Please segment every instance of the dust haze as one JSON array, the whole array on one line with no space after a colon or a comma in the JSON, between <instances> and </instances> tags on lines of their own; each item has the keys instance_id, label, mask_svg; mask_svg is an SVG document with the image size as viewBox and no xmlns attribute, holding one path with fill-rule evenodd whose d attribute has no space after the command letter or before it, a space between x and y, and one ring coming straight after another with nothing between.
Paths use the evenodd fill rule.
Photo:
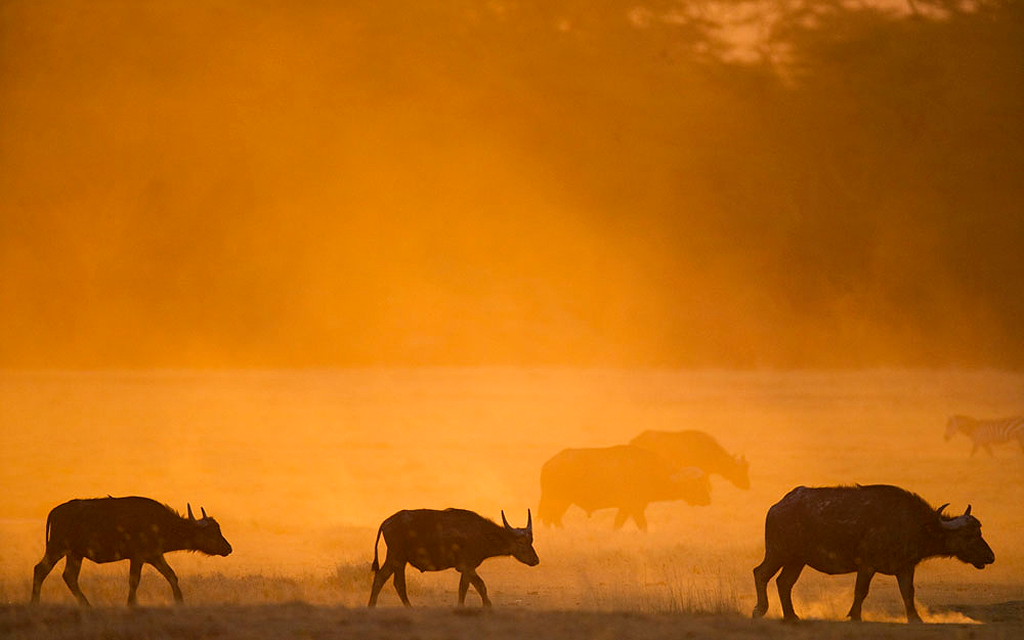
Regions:
<instances>
[{"instance_id":1,"label":"dust haze","mask_svg":"<svg viewBox=\"0 0 1024 640\"><path fill-rule=\"evenodd\" d=\"M554 2L304 2L221 2L210 5L172 2L4 2L0 8L0 224L0 365L21 368L556 364L596 366L1021 366L1024 349L1015 337L1024 315L1018 247L1022 238L1020 10L1013 2L753 3L606 3L599 8Z\"/></svg>"},{"instance_id":2,"label":"dust haze","mask_svg":"<svg viewBox=\"0 0 1024 640\"><path fill-rule=\"evenodd\" d=\"M0 9L0 604L27 600L48 509L72 497L146 495L184 512L186 501L216 517L236 551L229 559L173 554L187 602L227 612L223 604L303 602L354 607L366 604L376 527L397 509L462 507L521 526L538 501L540 465L563 448L623 445L644 430L701 429L751 461L749 492L714 477L710 507L658 502L647 510L650 532L612 531L613 512L568 511L565 529L536 528L537 568L491 559L480 570L499 609L749 615L766 509L795 485L893 482L961 512L971 503L998 560L982 573L949 559L920 567L917 597L931 622L971 622L970 608L1023 600L1024 455L1009 446L970 458L967 439L941 440L949 414L996 418L1024 412L1023 260L1024 59L1021 3L1000 0L884 2L508 2L56 1L2 0ZM797 610L810 617L842 618L852 595L852 578L825 578L807 570L795 590ZM85 564L82 587L100 605L120 606L127 591L126 566ZM450 606L459 581L447 573L410 575L410 596L417 605ZM894 582L879 576L865 605L865 619L901 620L902 606ZM142 604L169 604L166 584L147 569L139 592ZM43 601L68 604L72 599L55 571L44 585ZM398 604L389 584L380 604Z\"/></svg>"},{"instance_id":3,"label":"dust haze","mask_svg":"<svg viewBox=\"0 0 1024 640\"><path fill-rule=\"evenodd\" d=\"M752 569L762 557L764 516L769 506L797 484L893 483L915 490L936 506L949 501L953 513L972 505L998 560L982 572L955 560L929 560L917 570L918 601L933 621L968 621L950 607L1023 600L1024 549L1020 545L1023 456L1015 442L972 457L966 437L943 441L946 415L960 411L984 415L1009 415L1023 404L1024 378L1019 373L886 370L855 372L754 372L538 368L438 368L420 367L311 371L8 373L0 377L0 482L6 489L0 521L0 599L22 603L30 592L32 567L42 554L46 513L69 497L142 494L167 502L184 513L186 501L216 517L235 551L228 559L170 553L188 602L197 604L306 602L363 607L369 594L374 537L379 523L398 509L464 507L499 521L503 509L513 526L523 526L532 508L540 566L527 567L507 558L487 560L480 569L497 607L542 609L748 615L754 600ZM715 435L723 446L750 459L751 489L744 491L713 475L711 506L654 502L647 510L648 534L630 524L614 532L612 508L589 517L573 506L558 530L537 523L541 465L565 447L609 446L627 442L645 429L699 428ZM807 569L794 591L799 614L841 620L852 596L853 576L825 577ZM127 589L126 566L85 564L82 589L98 604L120 607ZM453 606L458 580L454 572L412 573L409 596L416 606ZM879 575L865 606L866 619L901 621L903 608L893 579ZM171 594L158 574L147 569L140 590L141 604L168 604ZM56 570L43 587L43 602L73 603ZM389 584L379 602L385 608L401 605ZM770 615L780 615L773 590Z\"/></svg>"}]
</instances>

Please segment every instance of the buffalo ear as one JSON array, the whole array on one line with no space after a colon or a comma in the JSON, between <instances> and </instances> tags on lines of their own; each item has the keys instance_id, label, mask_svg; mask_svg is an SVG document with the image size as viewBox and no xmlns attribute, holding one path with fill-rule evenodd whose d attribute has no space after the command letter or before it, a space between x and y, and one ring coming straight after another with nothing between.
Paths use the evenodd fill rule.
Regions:
<instances>
[{"instance_id":1,"label":"buffalo ear","mask_svg":"<svg viewBox=\"0 0 1024 640\"><path fill-rule=\"evenodd\" d=\"M191 508L190 503L187 503L187 513L189 520L195 520L194 514Z\"/></svg>"},{"instance_id":2,"label":"buffalo ear","mask_svg":"<svg viewBox=\"0 0 1024 640\"><path fill-rule=\"evenodd\" d=\"M502 509L501 513L504 526L507 529L512 529L512 528L508 522L503 510Z\"/></svg>"}]
</instances>

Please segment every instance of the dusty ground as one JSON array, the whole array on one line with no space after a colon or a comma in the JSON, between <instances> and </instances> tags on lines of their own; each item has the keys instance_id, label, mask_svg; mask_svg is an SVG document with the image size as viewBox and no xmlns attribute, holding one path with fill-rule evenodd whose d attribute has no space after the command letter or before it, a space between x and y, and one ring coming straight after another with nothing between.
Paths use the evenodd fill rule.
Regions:
<instances>
[{"instance_id":1,"label":"dusty ground","mask_svg":"<svg viewBox=\"0 0 1024 640\"><path fill-rule=\"evenodd\" d=\"M1024 411L1024 376L999 372L907 371L771 373L513 369L387 369L313 372L139 372L0 374L0 637L396 637L498 637L542 632L548 637L875 637L1024 637L1024 554L1018 533L1024 525L1024 455L1014 446L971 458L967 440L941 438L949 413L996 417ZM564 447L603 446L625 442L644 429L702 428L751 461L752 489L744 492L715 477L711 507L664 503L649 507L650 533L611 530L612 512L568 512L565 529L535 531L541 565L531 569L506 558L489 560L480 568L496 606L492 614L453 613L457 575L409 573L414 612L401 610L389 584L377 612L364 611L378 522L400 508L461 506L499 520L502 508L515 525L537 504L539 466ZM983 572L949 559L924 562L917 577L919 607L930 626L906 627L894 579L878 576L865 606L866 625L841 623L852 596L853 576L826 577L807 569L794 590L797 612L811 621L794 627L781 624L773 583L769 621L748 621L753 602L751 569L761 560L764 511L793 486L851 483L897 483L958 511L972 504L998 560ZM127 592L127 565L85 565L81 583L98 610L79 613L56 568L43 587L43 608L28 610L32 567L42 554L45 513L64 499L105 495L151 495L183 511L187 500L216 516L236 552L226 559L176 553L168 558L181 576L187 607L170 608L168 587L151 568L144 573L137 613L121 608Z\"/></svg>"},{"instance_id":2,"label":"dusty ground","mask_svg":"<svg viewBox=\"0 0 1024 640\"><path fill-rule=\"evenodd\" d=\"M14 639L36 639L93 638L107 640L122 638L249 638L253 639L346 637L369 640L401 637L425 640L459 638L518 639L526 637L553 638L623 638L653 640L687 638L774 638L799 639L896 638L911 640L952 639L1015 639L1024 632L1017 603L1017 622L994 622L983 625L916 625L811 621L790 625L775 621L753 621L738 615L651 614L627 612L551 611L516 608L495 610L436 608L407 610L395 609L371 610L294 602L269 605L239 605L174 608L114 609L83 612L67 606L45 606L35 611L23 606L0 606L0 635Z\"/></svg>"}]
</instances>

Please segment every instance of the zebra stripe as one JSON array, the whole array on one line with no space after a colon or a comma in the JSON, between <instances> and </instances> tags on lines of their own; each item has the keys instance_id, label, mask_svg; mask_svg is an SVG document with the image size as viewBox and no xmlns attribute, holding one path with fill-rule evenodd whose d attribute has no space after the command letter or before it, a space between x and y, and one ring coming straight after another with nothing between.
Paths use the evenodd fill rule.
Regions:
<instances>
[{"instance_id":1,"label":"zebra stripe","mask_svg":"<svg viewBox=\"0 0 1024 640\"><path fill-rule=\"evenodd\" d=\"M973 444L971 455L975 454L979 447L984 448L989 454L994 455L991 446L1017 440L1024 452L1024 416L1020 416L993 420L981 420L959 415L955 415L949 418L945 435L947 441L959 432L971 438Z\"/></svg>"}]
</instances>

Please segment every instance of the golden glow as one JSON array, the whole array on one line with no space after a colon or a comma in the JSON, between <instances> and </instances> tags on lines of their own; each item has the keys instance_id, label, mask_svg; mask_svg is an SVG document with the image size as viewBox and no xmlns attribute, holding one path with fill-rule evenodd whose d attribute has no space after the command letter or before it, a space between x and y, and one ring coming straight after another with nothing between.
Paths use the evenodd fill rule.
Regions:
<instances>
[{"instance_id":1,"label":"golden glow","mask_svg":"<svg viewBox=\"0 0 1024 640\"><path fill-rule=\"evenodd\" d=\"M677 16L609 9L572 17L571 12L492 2L484 10L411 8L393 13L371 7L275 3L64 3L4 2L0 146L1 367L324 366L375 364L531 364L737 366L1005 364L1016 360L1016 268L1008 240L1019 236L1013 182L1001 179L1001 168L1015 166L1014 150L984 138L965 139L992 163L957 169L967 156L946 144L953 135L1018 122L998 120L1013 89L980 88L992 108L974 111L948 97L965 119L947 122L916 96L889 91L900 79L853 78L842 96L834 93L829 57L800 67L805 86L775 76L772 68L709 65L710 49L689 50ZM891 131L890 109L911 109L917 129ZM980 59L986 77L1000 78L1010 67ZM879 82L873 95L861 95L855 82Z\"/></svg>"},{"instance_id":2,"label":"golden glow","mask_svg":"<svg viewBox=\"0 0 1024 640\"><path fill-rule=\"evenodd\" d=\"M52 1L0 1L0 488L0 601L16 600L40 552L46 510L71 497L136 494L209 509L237 550L229 559L174 558L185 574L254 574L301 587L199 588L199 601L304 599L363 604L376 525L398 508L459 506L521 523L537 502L539 466L560 449L623 444L645 429L705 429L752 462L750 492L714 480L711 507L661 504L648 509L651 535L610 531L611 514L568 514L566 531L538 531L539 567L484 566L495 594L522 593L530 606L672 610L682 597L710 598L712 609L749 612L750 570L759 560L764 511L793 485L892 481L959 509L972 502L999 560L982 574L948 561L926 566L917 584L982 586L1005 601L1020 600L1021 455L967 459L967 443L940 440L947 414L1019 414L1021 376L973 367L1018 367L1024 363L1021 156L1020 21L930 10L914 19L836 1L780 36L764 25L731 35L750 49L739 55L677 14L633 4L532 2ZM808 612L842 609L851 583L805 579ZM1013 13L1013 3L975 3L978 10ZM833 373L839 367L891 367L922 368ZM441 585L421 602L451 603ZM46 593L57 599L64 585L51 576ZM98 601L120 602L120 585ZM744 12L780 3L740 3Z\"/></svg>"},{"instance_id":3,"label":"golden glow","mask_svg":"<svg viewBox=\"0 0 1024 640\"><path fill-rule=\"evenodd\" d=\"M381 520L402 508L463 506L500 521L501 510L519 527L532 508L540 566L531 568L509 560L490 560L480 569L499 605L515 598L537 608L588 608L654 611L695 605L748 614L753 603L752 568L762 559L764 514L769 507L795 485L894 482L959 512L971 503L998 560L982 572L951 559L922 564L917 579L925 603L964 601L963 588L1000 603L1017 590L1024 559L1019 541L1022 459L1015 443L971 458L967 439L943 440L947 411L1013 414L1022 382L1021 375L953 372L757 373L488 368L382 368L332 371L2 374L0 380L0 450L0 480L6 488L0 524L6 552L0 556L0 592L17 602L42 551L46 512L68 498L142 493L184 510L187 501L216 517L236 552L226 559L174 553L168 560L182 574L186 600L260 602L296 598L362 607L369 592L374 535ZM597 511L590 520L575 506L566 513L562 530L537 523L540 466L565 447L598 447L627 442L645 429L703 428L750 461L751 489L742 491L715 475L710 506L698 507L679 502L654 503L646 509L650 532L612 531L613 510ZM850 577L827 578L808 570L795 591L808 615L842 618L851 597ZM99 602L121 603L126 589L126 567L86 564L83 587ZM412 573L410 583L417 604L451 606L454 576ZM880 575L865 612L870 616L902 612L896 588ZM143 579L143 602L169 602L167 586L158 577ZM44 586L44 601L71 602L57 569ZM200 577L220 574L257 577L220 590ZM391 607L398 601L389 585L381 603ZM298 595L279 581L297 579Z\"/></svg>"}]
</instances>

